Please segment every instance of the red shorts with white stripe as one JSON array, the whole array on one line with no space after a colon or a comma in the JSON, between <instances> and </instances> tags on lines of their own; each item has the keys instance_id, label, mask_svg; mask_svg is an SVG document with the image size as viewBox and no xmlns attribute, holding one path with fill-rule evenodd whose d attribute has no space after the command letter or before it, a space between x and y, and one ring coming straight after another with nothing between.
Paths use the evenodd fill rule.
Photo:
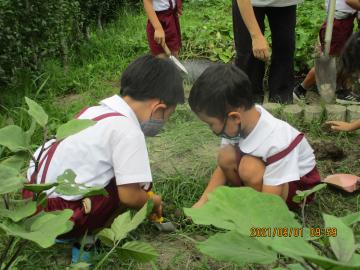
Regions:
<instances>
[{"instance_id":1,"label":"red shorts with white stripe","mask_svg":"<svg viewBox=\"0 0 360 270\"><path fill-rule=\"evenodd\" d=\"M347 41L352 34L353 32L354 23L355 15L349 15L349 17L344 19L334 19L332 36L330 48L330 55L332 55L339 56L341 53ZM325 42L326 22L324 22L319 32L319 36L322 50L324 50Z\"/></svg>"},{"instance_id":2,"label":"red shorts with white stripe","mask_svg":"<svg viewBox=\"0 0 360 270\"><path fill-rule=\"evenodd\" d=\"M160 11L156 12L158 18L160 22L165 33L165 41L171 52L178 52L181 47L181 35L179 19L176 10L170 10ZM156 55L164 53L163 47L155 42L154 37L154 29L149 20L147 26L147 37L150 49L152 54Z\"/></svg>"},{"instance_id":3,"label":"red shorts with white stripe","mask_svg":"<svg viewBox=\"0 0 360 270\"><path fill-rule=\"evenodd\" d=\"M300 180L292 181L288 183L289 187L288 192L288 196L286 202L287 206L292 210L298 209L300 205L297 203L293 202L292 198L296 195L296 191L299 190L307 190L312 188L318 184L319 184L321 180L320 175L316 167L316 165L310 172L300 178ZM239 167L241 159L244 156L240 151L238 147L236 147L236 152L237 168ZM243 186L243 181L239 178L236 183L235 186ZM314 197L315 196L311 195L307 198L306 203L309 203L313 201Z\"/></svg>"},{"instance_id":4,"label":"red shorts with white stripe","mask_svg":"<svg viewBox=\"0 0 360 270\"><path fill-rule=\"evenodd\" d=\"M42 210L49 212L60 210L69 209L73 210L73 214L70 219L74 224L73 229L69 232L57 238L66 239L78 237L84 235L87 230L90 233L105 226L113 218L120 208L120 203L115 179L112 179L111 181L105 189L109 194L106 196L91 196L87 198L91 201L91 209L89 213L86 213L83 205L82 200L72 201L67 201L60 197L56 198L48 198L46 207ZM40 211L41 207L37 210Z\"/></svg>"}]
</instances>

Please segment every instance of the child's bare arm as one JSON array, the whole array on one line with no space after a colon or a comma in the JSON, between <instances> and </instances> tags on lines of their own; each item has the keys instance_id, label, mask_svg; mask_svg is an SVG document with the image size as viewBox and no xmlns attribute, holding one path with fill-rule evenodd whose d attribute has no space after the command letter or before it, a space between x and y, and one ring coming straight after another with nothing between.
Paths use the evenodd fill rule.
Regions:
<instances>
[{"instance_id":1,"label":"child's bare arm","mask_svg":"<svg viewBox=\"0 0 360 270\"><path fill-rule=\"evenodd\" d=\"M357 10L360 10L360 0L346 0L346 4Z\"/></svg>"},{"instance_id":2,"label":"child's bare arm","mask_svg":"<svg viewBox=\"0 0 360 270\"><path fill-rule=\"evenodd\" d=\"M261 30L255 16L253 8L251 4L250 0L237 0L238 5L240 13L247 28L250 34L252 39L253 53L255 57L261 60L265 61L269 59L269 45L261 31Z\"/></svg>"},{"instance_id":3,"label":"child's bare arm","mask_svg":"<svg viewBox=\"0 0 360 270\"><path fill-rule=\"evenodd\" d=\"M191 207L196 208L200 207L207 202L208 198L207 199L207 194L210 193L215 190L216 187L220 186L225 185L226 181L226 179L225 175L221 169L220 167L217 167L214 172L203 194L196 204L195 202L195 204Z\"/></svg>"},{"instance_id":4,"label":"child's bare arm","mask_svg":"<svg viewBox=\"0 0 360 270\"><path fill-rule=\"evenodd\" d=\"M332 130L339 131L353 131L359 129L360 129L360 118L349 123L348 122L338 121L327 121L326 124L330 125Z\"/></svg>"},{"instance_id":5,"label":"child's bare arm","mask_svg":"<svg viewBox=\"0 0 360 270\"><path fill-rule=\"evenodd\" d=\"M155 12L152 4L152 0L144 0L144 8L148 18L150 22L154 28L155 32L154 33L154 40L159 44L163 46L164 44L165 46L165 33L159 20Z\"/></svg>"},{"instance_id":6,"label":"child's bare arm","mask_svg":"<svg viewBox=\"0 0 360 270\"><path fill-rule=\"evenodd\" d=\"M135 209L139 209L146 203L149 198L149 197L145 191L136 183L132 184L127 184L118 186L118 194L120 202L124 205L129 208ZM151 199L152 199L154 203L153 212L155 213L160 217L162 216L161 197L158 195L153 195Z\"/></svg>"}]
</instances>

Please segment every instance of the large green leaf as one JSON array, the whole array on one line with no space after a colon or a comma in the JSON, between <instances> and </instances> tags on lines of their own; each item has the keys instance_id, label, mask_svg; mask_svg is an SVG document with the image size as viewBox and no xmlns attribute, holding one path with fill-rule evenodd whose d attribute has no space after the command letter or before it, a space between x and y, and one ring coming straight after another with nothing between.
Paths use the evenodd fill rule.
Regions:
<instances>
[{"instance_id":1,"label":"large green leaf","mask_svg":"<svg viewBox=\"0 0 360 270\"><path fill-rule=\"evenodd\" d=\"M8 178L6 179L0 178L0 195L13 192L19 191L23 187L23 183L27 181L26 180L25 178L15 176L15 177Z\"/></svg>"},{"instance_id":2,"label":"large green leaf","mask_svg":"<svg viewBox=\"0 0 360 270\"><path fill-rule=\"evenodd\" d=\"M24 184L24 189L31 191L35 193L39 193L44 191L47 190L51 189L53 187L58 185L58 183L56 182L52 183L44 184Z\"/></svg>"},{"instance_id":3,"label":"large green leaf","mask_svg":"<svg viewBox=\"0 0 360 270\"><path fill-rule=\"evenodd\" d=\"M254 238L247 236L241 235L235 231L231 231L226 233L219 233L205 241L201 242L197 245L198 249L204 254L221 261L231 262L236 264L240 266L251 263L264 264L268 264L272 263L277 260L277 253L270 249L266 246L262 244Z\"/></svg>"},{"instance_id":4,"label":"large green leaf","mask_svg":"<svg viewBox=\"0 0 360 270\"><path fill-rule=\"evenodd\" d=\"M48 116L45 112L41 106L31 99L26 97L25 96L25 100L27 104L29 107L28 114L33 117L40 126L45 127L48 121Z\"/></svg>"},{"instance_id":5,"label":"large green leaf","mask_svg":"<svg viewBox=\"0 0 360 270\"><path fill-rule=\"evenodd\" d=\"M17 222L25 218L30 216L36 212L36 202L32 201L28 201L30 202L23 202L23 205L12 210L4 209L5 208L0 208L0 216L8 218L14 221L15 222Z\"/></svg>"},{"instance_id":6,"label":"large green leaf","mask_svg":"<svg viewBox=\"0 0 360 270\"><path fill-rule=\"evenodd\" d=\"M324 219L326 228L336 228L338 233L336 237L330 237L329 239L331 247L334 253L338 260L342 262L349 262L352 257L354 253L356 248L354 235L352 231L348 226L343 223L341 219L331 215L323 214Z\"/></svg>"},{"instance_id":7,"label":"large green leaf","mask_svg":"<svg viewBox=\"0 0 360 270\"><path fill-rule=\"evenodd\" d=\"M2 162L0 165L0 194L4 194L12 192L15 192L19 190L23 187L23 183L27 180L23 178L18 176L19 172L19 169L4 165Z\"/></svg>"},{"instance_id":8,"label":"large green leaf","mask_svg":"<svg viewBox=\"0 0 360 270\"><path fill-rule=\"evenodd\" d=\"M2 163L0 165L0 182L1 180L1 179L5 179L14 177L18 175L19 174L19 170L15 168L7 166Z\"/></svg>"},{"instance_id":9,"label":"large green leaf","mask_svg":"<svg viewBox=\"0 0 360 270\"><path fill-rule=\"evenodd\" d=\"M101 241L103 243L109 247L111 247L115 245L115 241L116 241L115 237L115 233L112 229L106 228L102 230L97 234L97 239L98 237Z\"/></svg>"},{"instance_id":10,"label":"large green leaf","mask_svg":"<svg viewBox=\"0 0 360 270\"><path fill-rule=\"evenodd\" d=\"M57 177L57 184L54 191L59 194L65 195L68 196L77 195L81 195L85 197L88 196L102 195L105 196L108 194L104 188L102 187L86 187L85 185L79 184L75 182L76 174L71 169L67 169L63 174Z\"/></svg>"},{"instance_id":11,"label":"large green leaf","mask_svg":"<svg viewBox=\"0 0 360 270\"><path fill-rule=\"evenodd\" d=\"M348 225L349 226L354 224L360 222L360 212L355 212L357 213L352 213L346 216L342 217L340 217L340 218L344 224Z\"/></svg>"},{"instance_id":12,"label":"large green leaf","mask_svg":"<svg viewBox=\"0 0 360 270\"><path fill-rule=\"evenodd\" d=\"M185 213L192 218L195 223L206 225L213 225L220 228L230 230L235 230L246 236L250 235L253 228L263 228L270 233L269 237L257 237L256 240L260 241L264 244L272 248L276 251L286 256L299 260L302 258L296 254L310 254L315 255L316 251L304 238L295 236L289 237L278 236L276 231L279 227L282 232L282 228L288 229L293 228L298 229L302 227L294 217L294 213L289 211L284 201L278 196L258 192L250 188L244 187L240 188L220 187L208 195L209 200L205 205L200 208L195 208L185 209Z\"/></svg>"},{"instance_id":13,"label":"large green leaf","mask_svg":"<svg viewBox=\"0 0 360 270\"><path fill-rule=\"evenodd\" d=\"M304 256L306 259L320 266L324 269L339 270L356 270L360 269L360 255L358 254L353 254L349 262L345 263L320 256Z\"/></svg>"},{"instance_id":14,"label":"large green leaf","mask_svg":"<svg viewBox=\"0 0 360 270\"><path fill-rule=\"evenodd\" d=\"M136 241L132 241L124 244L118 251L120 258L125 259L131 259L135 260L139 262L147 262L155 259L158 255L154 248L149 244L147 243Z\"/></svg>"},{"instance_id":15,"label":"large green leaf","mask_svg":"<svg viewBox=\"0 0 360 270\"><path fill-rule=\"evenodd\" d=\"M130 230L131 232L131 216L130 211L128 211L120 215L115 219L114 220L111 226L111 229L114 233L115 237L115 241L119 241L126 237L127 234Z\"/></svg>"},{"instance_id":16,"label":"large green leaf","mask_svg":"<svg viewBox=\"0 0 360 270\"><path fill-rule=\"evenodd\" d=\"M29 129L25 132L26 140L26 144L29 145L31 144L31 139L36 129L36 120L34 119L32 119L31 125Z\"/></svg>"},{"instance_id":17,"label":"large green leaf","mask_svg":"<svg viewBox=\"0 0 360 270\"><path fill-rule=\"evenodd\" d=\"M152 203L149 201L131 218L130 210L124 213L115 218L112 224L110 229L106 228L99 232L97 236L102 241L107 245L111 246L115 244L115 242L120 241L126 237L129 232L137 228L144 220L152 209Z\"/></svg>"},{"instance_id":18,"label":"large green leaf","mask_svg":"<svg viewBox=\"0 0 360 270\"><path fill-rule=\"evenodd\" d=\"M6 220L0 223L0 229L4 230L7 235L18 237L32 241L36 243L41 247L46 248L52 246L55 242L56 237L67 232L71 230L74 224L69 220L73 213L71 209L65 209L67 210L52 212L42 212L35 216L25 220L19 223L15 223L9 220Z\"/></svg>"},{"instance_id":19,"label":"large green leaf","mask_svg":"<svg viewBox=\"0 0 360 270\"><path fill-rule=\"evenodd\" d=\"M299 189L296 193L297 193L292 199L294 202L299 203L304 200L305 197L307 197L312 194L319 191L327 186L327 184L324 183L320 184L319 184L313 187L312 189L300 191Z\"/></svg>"},{"instance_id":20,"label":"large green leaf","mask_svg":"<svg viewBox=\"0 0 360 270\"><path fill-rule=\"evenodd\" d=\"M61 140L69 136L79 132L95 124L97 122L92 120L86 119L74 119L58 127L56 136L57 140Z\"/></svg>"},{"instance_id":21,"label":"large green leaf","mask_svg":"<svg viewBox=\"0 0 360 270\"><path fill-rule=\"evenodd\" d=\"M18 171L20 171L23 167L25 163L28 159L28 155L24 153L18 153L6 159L1 162L0 165L12 168Z\"/></svg>"},{"instance_id":22,"label":"large green leaf","mask_svg":"<svg viewBox=\"0 0 360 270\"><path fill-rule=\"evenodd\" d=\"M8 148L13 152L23 151L27 149L28 145L26 143L26 135L24 131L18 126L14 125L8 125L0 130L0 145L2 145Z\"/></svg>"}]
</instances>

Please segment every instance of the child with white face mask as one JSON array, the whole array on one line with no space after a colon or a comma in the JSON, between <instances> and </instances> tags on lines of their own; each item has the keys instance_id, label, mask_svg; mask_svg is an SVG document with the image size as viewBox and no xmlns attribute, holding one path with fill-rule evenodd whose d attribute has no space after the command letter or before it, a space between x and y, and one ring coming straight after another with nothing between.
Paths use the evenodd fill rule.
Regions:
<instances>
[{"instance_id":1,"label":"child with white face mask","mask_svg":"<svg viewBox=\"0 0 360 270\"><path fill-rule=\"evenodd\" d=\"M145 136L154 136L160 132L164 124L169 118L178 104L184 102L184 94L181 75L173 63L169 60L147 55L139 58L129 65L122 74L120 95L115 95L100 101L99 105L90 107L83 110L75 117L79 119L92 119L98 123L59 142L52 140L46 143L46 151L42 154L38 168L31 162L27 174L30 183L52 183L57 181L57 177L67 169L73 170L76 175L75 182L89 187L98 186L103 187L107 190L108 196L94 196L86 198L80 196L68 196L58 193L50 193L44 210L48 212L70 208L75 212L71 218L74 223L73 230L60 237L65 239L83 236L85 232L89 234L109 223L116 215L128 209L140 209L149 199L154 201L152 217L162 217L162 202L160 196L149 192L152 185L152 177L147 149L145 140ZM85 199L90 203L90 207L85 212L83 203ZM34 194L24 191L23 196L30 199ZM36 160L41 151L40 147L34 154Z\"/></svg>"}]
</instances>

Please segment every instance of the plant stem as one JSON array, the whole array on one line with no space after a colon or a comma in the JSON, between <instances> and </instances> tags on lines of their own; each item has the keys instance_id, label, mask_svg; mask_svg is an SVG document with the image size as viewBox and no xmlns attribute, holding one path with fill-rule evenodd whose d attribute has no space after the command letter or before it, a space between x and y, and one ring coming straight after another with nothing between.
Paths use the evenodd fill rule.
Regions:
<instances>
[{"instance_id":1,"label":"plant stem","mask_svg":"<svg viewBox=\"0 0 360 270\"><path fill-rule=\"evenodd\" d=\"M47 124L44 128L43 145L42 143L41 149L37 158L35 162L35 171L39 170L38 169L38 167L40 160L40 159L44 151L45 145L47 141L48 137L48 131Z\"/></svg>"},{"instance_id":2,"label":"plant stem","mask_svg":"<svg viewBox=\"0 0 360 270\"><path fill-rule=\"evenodd\" d=\"M16 251L11 258L5 267L4 270L8 270L12 264L18 256L24 246L24 241L22 242L20 242Z\"/></svg>"},{"instance_id":3,"label":"plant stem","mask_svg":"<svg viewBox=\"0 0 360 270\"><path fill-rule=\"evenodd\" d=\"M301 207L302 219L302 225L304 229L305 227L305 208L307 197L305 196L304 200Z\"/></svg>"},{"instance_id":4,"label":"plant stem","mask_svg":"<svg viewBox=\"0 0 360 270\"><path fill-rule=\"evenodd\" d=\"M2 269L2 266L5 259L7 255L9 250L15 239L15 237L10 237L10 238L7 244L5 249L4 250L0 259L0 269Z\"/></svg>"},{"instance_id":5,"label":"plant stem","mask_svg":"<svg viewBox=\"0 0 360 270\"><path fill-rule=\"evenodd\" d=\"M117 241L110 251L108 252L96 266L94 269L95 270L97 270L104 262L109 256L116 248L119 245L120 241Z\"/></svg>"},{"instance_id":6,"label":"plant stem","mask_svg":"<svg viewBox=\"0 0 360 270\"><path fill-rule=\"evenodd\" d=\"M9 210L9 205L8 201L7 194L4 194L3 197L4 204L6 209Z\"/></svg>"},{"instance_id":7,"label":"plant stem","mask_svg":"<svg viewBox=\"0 0 360 270\"><path fill-rule=\"evenodd\" d=\"M313 266L312 263L311 263L307 260L305 260L306 264L306 265L311 266L309 267L313 270L317 270L317 267Z\"/></svg>"}]
</instances>

